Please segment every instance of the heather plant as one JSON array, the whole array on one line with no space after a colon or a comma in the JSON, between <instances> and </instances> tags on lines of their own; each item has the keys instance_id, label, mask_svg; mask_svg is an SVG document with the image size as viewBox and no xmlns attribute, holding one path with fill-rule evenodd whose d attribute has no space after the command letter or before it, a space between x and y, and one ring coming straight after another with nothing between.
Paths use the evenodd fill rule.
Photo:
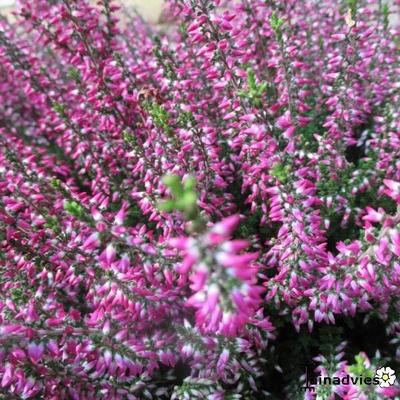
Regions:
<instances>
[{"instance_id":1,"label":"heather plant","mask_svg":"<svg viewBox=\"0 0 400 400\"><path fill-rule=\"evenodd\" d=\"M219 400L286 399L397 399L400 392L394 373L399 364L400 296L400 30L393 17L399 14L400 3L368 0L237 0L167 0L161 27L151 26L134 13L109 0L20 0L12 23L2 17L0 24L0 399L128 399ZM360 377L378 380L371 386L356 380L336 385L316 384L301 390L308 380L303 367L312 363L313 372L323 377Z\"/></svg>"}]
</instances>

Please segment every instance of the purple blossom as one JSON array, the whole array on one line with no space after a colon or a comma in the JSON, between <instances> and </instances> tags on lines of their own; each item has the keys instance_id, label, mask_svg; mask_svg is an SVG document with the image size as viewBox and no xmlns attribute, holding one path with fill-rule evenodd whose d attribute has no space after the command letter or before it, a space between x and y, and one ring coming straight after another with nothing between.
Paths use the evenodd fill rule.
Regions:
<instances>
[{"instance_id":1,"label":"purple blossom","mask_svg":"<svg viewBox=\"0 0 400 400\"><path fill-rule=\"evenodd\" d=\"M162 19L169 28L153 26L108 0L99 0L97 6L86 0L69 1L19 0L14 22L0 19L0 397L58 399L233 399L267 397L266 389L276 371L286 371L321 345L318 333L343 331L343 321L362 322L368 336L368 321L379 321L385 332L385 355L398 343L400 299L400 115L398 24L390 20L399 9L399 0L387 7L381 2L283 1L167 0ZM395 398L399 395L398 385L388 388L340 385L327 395L344 399ZM337 346L329 335L335 353L318 355L319 372L341 375L356 371L343 346ZM360 353L357 367L367 374L388 360ZM300 355L284 353L286 331L308 349ZM296 398L293 381L276 398ZM274 365L283 356L287 365ZM169 186L163 177L173 177Z\"/></svg>"}]
</instances>

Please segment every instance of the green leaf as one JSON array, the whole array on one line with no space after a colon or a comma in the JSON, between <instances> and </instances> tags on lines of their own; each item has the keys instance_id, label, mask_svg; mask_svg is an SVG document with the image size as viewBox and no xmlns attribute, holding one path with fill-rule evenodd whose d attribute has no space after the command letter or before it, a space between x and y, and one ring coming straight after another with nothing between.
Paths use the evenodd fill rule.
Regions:
<instances>
[{"instance_id":1,"label":"green leaf","mask_svg":"<svg viewBox=\"0 0 400 400\"><path fill-rule=\"evenodd\" d=\"M123 138L125 142L129 144L134 145L136 144L136 140L134 136L133 136L129 133L126 131L124 131L123 134Z\"/></svg>"},{"instance_id":2,"label":"green leaf","mask_svg":"<svg viewBox=\"0 0 400 400\"><path fill-rule=\"evenodd\" d=\"M66 201L64 205L64 207L65 211L79 219L84 219L85 217L85 211L83 207L78 203L74 201Z\"/></svg>"},{"instance_id":3,"label":"green leaf","mask_svg":"<svg viewBox=\"0 0 400 400\"><path fill-rule=\"evenodd\" d=\"M384 4L382 10L384 25L384 26L386 30L389 24L389 18L390 10L388 4Z\"/></svg>"},{"instance_id":4,"label":"green leaf","mask_svg":"<svg viewBox=\"0 0 400 400\"><path fill-rule=\"evenodd\" d=\"M163 178L163 181L164 185L168 187L173 195L177 197L180 197L184 192L182 184L180 180L180 177L176 175L168 175Z\"/></svg>"},{"instance_id":5,"label":"green leaf","mask_svg":"<svg viewBox=\"0 0 400 400\"><path fill-rule=\"evenodd\" d=\"M196 193L192 192L185 192L181 198L176 201L176 204L178 208L182 211L189 211L193 209L196 205L197 200L197 196Z\"/></svg>"},{"instance_id":6,"label":"green leaf","mask_svg":"<svg viewBox=\"0 0 400 400\"><path fill-rule=\"evenodd\" d=\"M54 111L62 116L66 115L65 114L65 107L64 105L60 103L54 102L52 106Z\"/></svg>"},{"instance_id":7,"label":"green leaf","mask_svg":"<svg viewBox=\"0 0 400 400\"><path fill-rule=\"evenodd\" d=\"M268 86L268 83L266 82L262 82L264 83L261 83L258 89L258 91L260 95L266 91Z\"/></svg>"},{"instance_id":8,"label":"green leaf","mask_svg":"<svg viewBox=\"0 0 400 400\"><path fill-rule=\"evenodd\" d=\"M195 189L196 185L196 179L192 176L188 176L190 177L187 177L184 183L184 187L185 191L193 191Z\"/></svg>"},{"instance_id":9,"label":"green leaf","mask_svg":"<svg viewBox=\"0 0 400 400\"><path fill-rule=\"evenodd\" d=\"M51 180L50 185L55 189L59 189L61 186L61 182L60 180L55 178Z\"/></svg>"},{"instance_id":10,"label":"green leaf","mask_svg":"<svg viewBox=\"0 0 400 400\"><path fill-rule=\"evenodd\" d=\"M79 70L75 68L71 67L68 71L67 76L71 79L77 82L80 82L81 80L81 75Z\"/></svg>"},{"instance_id":11,"label":"green leaf","mask_svg":"<svg viewBox=\"0 0 400 400\"><path fill-rule=\"evenodd\" d=\"M176 208L176 204L174 200L170 199L171 200L167 200L159 204L158 207L160 211L172 212Z\"/></svg>"},{"instance_id":12,"label":"green leaf","mask_svg":"<svg viewBox=\"0 0 400 400\"><path fill-rule=\"evenodd\" d=\"M280 182L285 183L287 180L289 174L290 168L289 166L285 166L285 165L281 163L276 163L271 170L271 175L277 178Z\"/></svg>"},{"instance_id":13,"label":"green leaf","mask_svg":"<svg viewBox=\"0 0 400 400\"><path fill-rule=\"evenodd\" d=\"M197 202L198 196L195 191L196 181L194 177L188 176L185 180L184 184L181 183L181 178L176 175L168 175L163 178L163 182L170 190L173 197L159 204L158 207L161 211L171 212L175 210L184 212L187 220L195 220L198 215Z\"/></svg>"},{"instance_id":14,"label":"green leaf","mask_svg":"<svg viewBox=\"0 0 400 400\"><path fill-rule=\"evenodd\" d=\"M257 91L257 86L256 82L255 75L254 71L249 67L247 70L247 72L248 84L251 91Z\"/></svg>"},{"instance_id":15,"label":"green leaf","mask_svg":"<svg viewBox=\"0 0 400 400\"><path fill-rule=\"evenodd\" d=\"M284 22L283 19L279 18L276 12L273 12L270 19L270 24L273 30L276 32L280 31L280 29Z\"/></svg>"}]
</instances>

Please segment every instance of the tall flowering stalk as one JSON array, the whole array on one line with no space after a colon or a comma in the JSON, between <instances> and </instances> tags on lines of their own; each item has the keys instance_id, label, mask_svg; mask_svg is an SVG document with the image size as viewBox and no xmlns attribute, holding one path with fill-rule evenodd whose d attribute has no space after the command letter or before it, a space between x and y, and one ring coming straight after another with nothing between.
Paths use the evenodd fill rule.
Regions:
<instances>
[{"instance_id":1,"label":"tall flowering stalk","mask_svg":"<svg viewBox=\"0 0 400 400\"><path fill-rule=\"evenodd\" d=\"M188 305L197 309L196 320L198 327L206 332L214 332L234 336L243 328L245 324L250 322L255 312L260 306L263 288L256 285L258 267L252 263L257 257L258 253L237 253L249 246L244 240L228 240L239 220L239 216L233 216L225 219L212 227L210 231L198 238L181 238L173 240L171 245L183 250L185 254L182 265L179 269L183 274L191 272L189 279L191 283L190 288L194 293L188 300Z\"/></svg>"}]
</instances>

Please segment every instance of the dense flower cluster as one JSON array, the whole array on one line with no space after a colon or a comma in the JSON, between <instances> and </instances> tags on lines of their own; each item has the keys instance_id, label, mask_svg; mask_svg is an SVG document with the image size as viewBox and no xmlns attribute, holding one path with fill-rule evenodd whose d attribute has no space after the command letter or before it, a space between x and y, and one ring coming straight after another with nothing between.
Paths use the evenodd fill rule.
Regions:
<instances>
[{"instance_id":1,"label":"dense flower cluster","mask_svg":"<svg viewBox=\"0 0 400 400\"><path fill-rule=\"evenodd\" d=\"M196 324L206 332L213 332L222 334L226 336L233 336L250 321L256 311L260 306L263 288L255 286L257 278L257 268L250 263L257 258L257 253L236 254L248 246L248 242L241 240L227 240L232 232L232 228L239 223L240 216L232 216L214 225L210 231L205 235L195 239L191 238L181 238L172 241L172 244L187 252L179 272L186 273L194 268L189 279L192 283L190 287L194 294L188 300L188 305L197 308L196 319Z\"/></svg>"},{"instance_id":2,"label":"dense flower cluster","mask_svg":"<svg viewBox=\"0 0 400 400\"><path fill-rule=\"evenodd\" d=\"M14 22L0 19L0 397L8 399L140 400L149 399L208 399L221 400L269 398L362 399L396 398L400 392L396 383L389 388L357 386L353 384L299 393L302 371L292 364L317 358L320 373L366 374L395 362L400 326L400 28L393 21L400 4L371 0L168 0L163 17L166 26L150 27L139 16L109 0L99 0L97 6L86 0L20 0ZM382 342L373 349L341 346L349 326L360 326L365 332L379 325ZM381 348L386 357L370 361L366 353ZM288 336L302 352L286 351ZM356 364L341 360L357 353ZM327 331L328 347L317 337ZM273 385L278 373L283 387Z\"/></svg>"}]
</instances>

